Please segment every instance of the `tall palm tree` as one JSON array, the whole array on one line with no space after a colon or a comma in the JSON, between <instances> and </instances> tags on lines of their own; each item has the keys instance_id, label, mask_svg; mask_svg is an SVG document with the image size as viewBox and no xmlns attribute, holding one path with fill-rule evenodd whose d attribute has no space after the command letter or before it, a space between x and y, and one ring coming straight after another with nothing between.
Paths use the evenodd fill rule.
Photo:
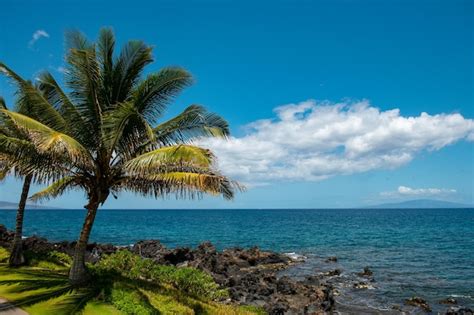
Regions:
<instances>
[{"instance_id":1,"label":"tall palm tree","mask_svg":"<svg viewBox=\"0 0 474 315\"><path fill-rule=\"evenodd\" d=\"M64 91L49 73L42 74L38 79L41 92L19 86L31 106L30 113L40 115L47 123L43 123L28 116L2 109L3 114L20 129L26 133L38 152L49 154L51 167L46 170L42 177L50 179L57 178L49 187L33 196L34 201L58 196L71 189L83 189L87 196L86 217L76 246L69 278L71 283L80 284L89 280L85 264L85 251L98 208L105 202L110 194L116 195L124 190L147 196L164 197L173 194L179 197L194 197L206 192L232 199L238 185L219 173L216 169L212 152L192 144L193 138L205 136L217 136L226 137L229 133L228 123L219 116L208 112L202 106L192 105L173 118L157 125L157 120L162 117L167 107L177 94L192 82L191 76L186 70L176 67L168 67L141 78L144 68L153 61L151 47L140 41L128 41L118 55L114 55L115 39L111 29L102 29L96 44L90 43L80 32L72 32L67 35L69 49L66 54L67 69L64 80L69 91ZM12 70L0 63L3 72L15 79ZM16 149L15 157L20 157L27 146Z\"/></svg>"}]
</instances>

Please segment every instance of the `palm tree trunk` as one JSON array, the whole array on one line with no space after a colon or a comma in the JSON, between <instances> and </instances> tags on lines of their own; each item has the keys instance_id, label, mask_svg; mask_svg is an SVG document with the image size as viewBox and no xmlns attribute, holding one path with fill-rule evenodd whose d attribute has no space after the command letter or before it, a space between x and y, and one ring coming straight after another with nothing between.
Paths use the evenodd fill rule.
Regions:
<instances>
[{"instance_id":1,"label":"palm tree trunk","mask_svg":"<svg viewBox=\"0 0 474 315\"><path fill-rule=\"evenodd\" d=\"M95 218L99 203L96 198L90 198L88 205L86 205L87 213L80 235L78 242L76 244L72 265L69 274L69 283L76 285L83 284L89 280L89 275L86 268L85 263L85 257L86 249L88 242L90 234Z\"/></svg>"},{"instance_id":2,"label":"palm tree trunk","mask_svg":"<svg viewBox=\"0 0 474 315\"><path fill-rule=\"evenodd\" d=\"M20 200L17 211L16 220L16 225L15 234L13 242L11 249L11 253L9 259L9 265L13 267L19 266L25 264L25 259L23 253L22 235L23 225L24 212L27 200L32 179L33 176L29 174L24 177L24 181Z\"/></svg>"}]
</instances>

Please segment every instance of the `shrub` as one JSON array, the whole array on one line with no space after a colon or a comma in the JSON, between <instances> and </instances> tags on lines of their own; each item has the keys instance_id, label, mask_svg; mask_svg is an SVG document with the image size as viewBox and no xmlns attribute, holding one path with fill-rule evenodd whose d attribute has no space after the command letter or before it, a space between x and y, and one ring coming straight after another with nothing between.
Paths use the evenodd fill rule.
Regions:
<instances>
[{"instance_id":1,"label":"shrub","mask_svg":"<svg viewBox=\"0 0 474 315\"><path fill-rule=\"evenodd\" d=\"M160 284L166 284L195 297L206 300L214 300L221 299L228 296L228 292L224 289L220 289L219 285L215 283L211 276L197 269L185 267L179 268L172 266L160 265L149 259L144 259L126 250L122 250L103 258L96 266L98 272L114 272L131 279L142 280L148 280Z\"/></svg>"},{"instance_id":2,"label":"shrub","mask_svg":"<svg viewBox=\"0 0 474 315\"><path fill-rule=\"evenodd\" d=\"M144 297L139 291L129 288L124 285L116 283L111 291L110 298L110 302L118 309L126 314L135 315L148 315L159 314L157 310L150 306L150 305Z\"/></svg>"}]
</instances>

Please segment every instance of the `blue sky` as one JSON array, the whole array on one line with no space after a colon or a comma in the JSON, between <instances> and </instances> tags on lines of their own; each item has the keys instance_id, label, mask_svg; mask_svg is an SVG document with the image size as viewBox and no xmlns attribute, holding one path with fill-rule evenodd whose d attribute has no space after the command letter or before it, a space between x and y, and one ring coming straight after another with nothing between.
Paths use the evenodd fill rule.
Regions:
<instances>
[{"instance_id":1,"label":"blue sky","mask_svg":"<svg viewBox=\"0 0 474 315\"><path fill-rule=\"evenodd\" d=\"M140 39L155 46L156 61L147 70L154 71L165 65L181 65L195 75L196 83L177 99L168 115L176 113L191 103L201 104L225 117L231 125L233 136L228 143L203 142L216 151L224 172L247 184L248 190L229 203L219 198L206 198L196 201L156 200L126 195L106 203L108 208L289 208L354 207L383 202L422 198L433 198L473 204L474 191L474 112L473 51L474 29L472 1L280 1L254 3L250 1L156 1L143 5L113 1L8 1L3 1L0 38L0 59L25 77L33 79L38 72L45 69L61 78L64 30L79 29L93 40L102 26L112 26L120 43L130 39ZM21 187L18 181L9 179L0 185L0 200L17 201ZM78 209L86 202L82 193L72 193L47 204ZM7 80L0 78L0 94L13 104L13 88Z\"/></svg>"}]
</instances>

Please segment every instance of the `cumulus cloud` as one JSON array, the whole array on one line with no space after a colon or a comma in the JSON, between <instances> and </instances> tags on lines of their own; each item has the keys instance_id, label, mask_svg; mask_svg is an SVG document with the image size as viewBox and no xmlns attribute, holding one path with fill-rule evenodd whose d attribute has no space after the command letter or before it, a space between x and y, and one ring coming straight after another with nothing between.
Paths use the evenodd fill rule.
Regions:
<instances>
[{"instance_id":1,"label":"cumulus cloud","mask_svg":"<svg viewBox=\"0 0 474 315\"><path fill-rule=\"evenodd\" d=\"M382 192L381 195L385 197L423 197L444 196L454 194L458 192L454 189L438 188L413 188L405 186L399 186L396 191Z\"/></svg>"},{"instance_id":2,"label":"cumulus cloud","mask_svg":"<svg viewBox=\"0 0 474 315\"><path fill-rule=\"evenodd\" d=\"M401 115L399 109L395 109L383 111L373 106L367 101L332 103L327 101L319 102L309 100L301 103L281 106L274 109L276 118L258 120L246 126L247 134L242 137L232 137L227 140L211 138L203 140L200 144L213 150L217 154L219 167L228 175L248 183L262 183L283 180L297 180L316 181L339 175L345 175L379 169L392 169L407 164L423 151L435 151L461 140L474 141L474 121L463 117L459 113L431 115L423 112L419 116L407 117Z\"/></svg>"},{"instance_id":3,"label":"cumulus cloud","mask_svg":"<svg viewBox=\"0 0 474 315\"><path fill-rule=\"evenodd\" d=\"M32 37L28 44L29 48L33 48L34 45L39 39L44 38L49 38L50 36L45 30L41 29L37 30L32 34Z\"/></svg>"}]
</instances>

